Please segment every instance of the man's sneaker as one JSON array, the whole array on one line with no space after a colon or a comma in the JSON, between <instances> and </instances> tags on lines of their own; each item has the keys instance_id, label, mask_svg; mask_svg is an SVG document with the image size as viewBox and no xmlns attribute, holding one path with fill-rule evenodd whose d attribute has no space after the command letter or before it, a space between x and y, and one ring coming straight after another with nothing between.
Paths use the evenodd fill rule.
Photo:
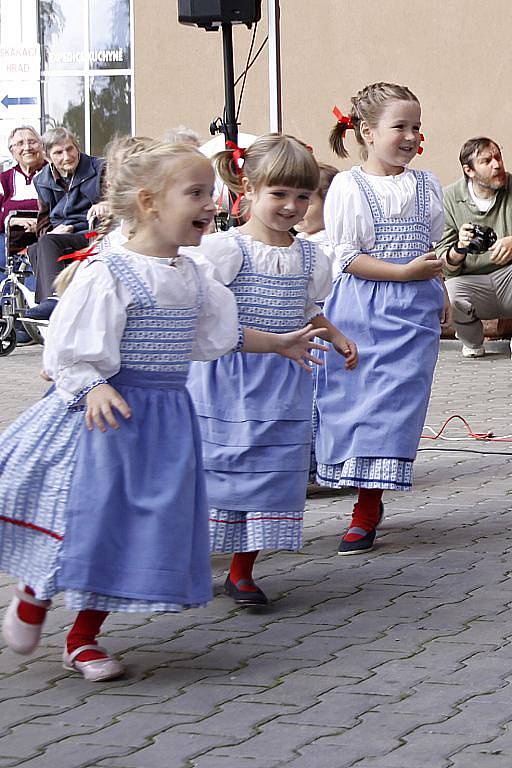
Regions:
<instances>
[{"instance_id":1,"label":"man's sneaker","mask_svg":"<svg viewBox=\"0 0 512 768\"><path fill-rule=\"evenodd\" d=\"M462 348L462 353L463 357L469 358L473 358L482 357L485 355L485 350L484 346L473 348L463 345Z\"/></svg>"}]
</instances>

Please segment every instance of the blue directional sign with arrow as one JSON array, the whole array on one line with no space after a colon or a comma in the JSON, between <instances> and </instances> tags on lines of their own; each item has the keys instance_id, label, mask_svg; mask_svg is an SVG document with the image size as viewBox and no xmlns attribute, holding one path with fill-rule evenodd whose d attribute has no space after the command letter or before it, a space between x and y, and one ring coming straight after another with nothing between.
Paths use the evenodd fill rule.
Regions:
<instances>
[{"instance_id":1,"label":"blue directional sign with arrow","mask_svg":"<svg viewBox=\"0 0 512 768\"><path fill-rule=\"evenodd\" d=\"M0 103L5 107L27 105L37 104L38 100L37 97L11 97L6 94Z\"/></svg>"}]
</instances>

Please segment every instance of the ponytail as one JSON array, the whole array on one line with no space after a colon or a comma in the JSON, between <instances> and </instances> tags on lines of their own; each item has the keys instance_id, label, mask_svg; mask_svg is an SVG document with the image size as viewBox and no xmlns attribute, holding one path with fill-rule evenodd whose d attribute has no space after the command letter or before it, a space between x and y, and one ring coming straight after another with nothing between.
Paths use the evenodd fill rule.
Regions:
<instances>
[{"instance_id":1,"label":"ponytail","mask_svg":"<svg viewBox=\"0 0 512 768\"><path fill-rule=\"evenodd\" d=\"M216 154L214 159L216 172L229 189L237 194L241 194L243 190L241 179L242 174L241 170L237 165L234 156L235 149L227 149Z\"/></svg>"},{"instance_id":2,"label":"ponytail","mask_svg":"<svg viewBox=\"0 0 512 768\"><path fill-rule=\"evenodd\" d=\"M337 120L329 135L329 143L333 152L340 158L346 158L349 154L344 144L345 135L347 130L352 129L356 131L356 137L358 132L356 127L358 122L358 118L357 114L353 109L349 115L344 115L336 105L332 111Z\"/></svg>"},{"instance_id":3,"label":"ponytail","mask_svg":"<svg viewBox=\"0 0 512 768\"><path fill-rule=\"evenodd\" d=\"M343 125L339 123L336 123L331 130L329 137L329 143L332 150L338 157L343 158L348 157L348 152L344 144L344 140L347 128Z\"/></svg>"}]
</instances>

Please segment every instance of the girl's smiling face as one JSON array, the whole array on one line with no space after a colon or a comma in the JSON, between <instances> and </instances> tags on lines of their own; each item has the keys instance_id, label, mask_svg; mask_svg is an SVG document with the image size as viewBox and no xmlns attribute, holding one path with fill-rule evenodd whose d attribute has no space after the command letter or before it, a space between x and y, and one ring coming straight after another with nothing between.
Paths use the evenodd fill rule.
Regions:
<instances>
[{"instance_id":1,"label":"girl's smiling face","mask_svg":"<svg viewBox=\"0 0 512 768\"><path fill-rule=\"evenodd\" d=\"M214 172L208 159L196 158L183 162L181 167L171 164L171 180L166 190L155 199L154 205L158 215L153 225L163 241L172 247L187 246L197 246L208 229L213 219L215 208L212 198L214 183Z\"/></svg>"},{"instance_id":2,"label":"girl's smiling face","mask_svg":"<svg viewBox=\"0 0 512 768\"><path fill-rule=\"evenodd\" d=\"M159 194L145 187L139 189L136 196L138 212L134 235L130 239L127 245L129 249L146 255L169 259L176 257L180 246L198 246L203 235L207 232L215 214L215 206L212 199L214 183L214 174L212 166L206 158L200 156L192 158L167 160L168 168L167 183Z\"/></svg>"},{"instance_id":3,"label":"girl's smiling face","mask_svg":"<svg viewBox=\"0 0 512 768\"><path fill-rule=\"evenodd\" d=\"M282 186L263 186L256 190L252 189L249 184L246 184L246 197L250 204L250 219L243 229L257 239L263 242L276 245L285 245L290 244L289 230L302 220L307 210L313 191L306 189Z\"/></svg>"},{"instance_id":4,"label":"girl's smiling face","mask_svg":"<svg viewBox=\"0 0 512 768\"><path fill-rule=\"evenodd\" d=\"M366 122L361 128L361 133L368 149L368 158L364 165L364 169L371 174L380 175L396 175L402 172L404 167L408 165L417 153L420 142L421 110L419 103L411 100L391 100L383 109L377 124L373 129Z\"/></svg>"}]
</instances>

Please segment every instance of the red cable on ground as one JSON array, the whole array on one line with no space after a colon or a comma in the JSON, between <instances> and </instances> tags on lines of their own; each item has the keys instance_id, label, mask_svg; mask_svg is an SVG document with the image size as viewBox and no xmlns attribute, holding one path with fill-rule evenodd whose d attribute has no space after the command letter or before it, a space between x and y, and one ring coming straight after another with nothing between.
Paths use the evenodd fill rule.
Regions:
<instances>
[{"instance_id":1,"label":"red cable on ground","mask_svg":"<svg viewBox=\"0 0 512 768\"><path fill-rule=\"evenodd\" d=\"M428 435L422 434L420 438L425 439L436 440L441 436L447 426L452 420L457 419L463 422L469 437L480 441L491 442L512 442L512 438L504 437L495 437L492 431L484 433L475 433L466 419L458 414L455 414L447 418L439 430L435 435Z\"/></svg>"}]
</instances>

